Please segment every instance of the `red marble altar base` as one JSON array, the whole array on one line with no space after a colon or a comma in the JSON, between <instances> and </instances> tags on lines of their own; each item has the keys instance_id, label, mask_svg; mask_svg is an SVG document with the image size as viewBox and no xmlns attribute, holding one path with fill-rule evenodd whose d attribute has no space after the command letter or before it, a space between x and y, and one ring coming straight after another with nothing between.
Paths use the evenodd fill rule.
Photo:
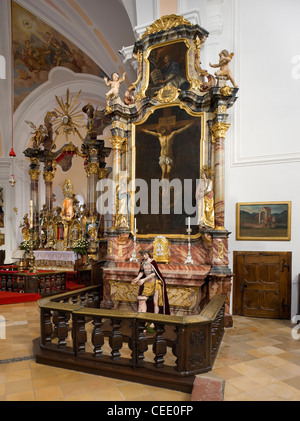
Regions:
<instances>
[{"instance_id":1,"label":"red marble altar base","mask_svg":"<svg viewBox=\"0 0 300 421\"><path fill-rule=\"evenodd\" d=\"M201 310L201 301L205 298L202 289L211 267L207 265L190 265L168 264L160 264L159 267L166 281L171 314L174 315L193 315L198 314ZM139 263L116 262L112 266L103 268L103 300L101 303L101 308L105 308L126 311L137 310L137 299L139 287L131 285L131 281L137 276L139 268Z\"/></svg>"}]
</instances>

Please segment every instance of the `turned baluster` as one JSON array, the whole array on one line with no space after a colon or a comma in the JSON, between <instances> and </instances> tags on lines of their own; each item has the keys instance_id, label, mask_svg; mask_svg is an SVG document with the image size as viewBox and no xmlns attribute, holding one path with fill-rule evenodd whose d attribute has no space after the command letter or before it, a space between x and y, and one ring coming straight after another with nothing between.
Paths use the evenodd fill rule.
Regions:
<instances>
[{"instance_id":1,"label":"turned baluster","mask_svg":"<svg viewBox=\"0 0 300 421\"><path fill-rule=\"evenodd\" d=\"M80 305L84 305L86 301L86 293L84 292L85 293L81 293L80 296Z\"/></svg>"},{"instance_id":2,"label":"turned baluster","mask_svg":"<svg viewBox=\"0 0 300 421\"><path fill-rule=\"evenodd\" d=\"M24 291L24 279L23 275L19 275L18 278L18 291L21 293L25 292Z\"/></svg>"},{"instance_id":3,"label":"turned baluster","mask_svg":"<svg viewBox=\"0 0 300 421\"><path fill-rule=\"evenodd\" d=\"M7 291L11 292L12 290L12 278L11 274L8 274L7 279Z\"/></svg>"},{"instance_id":4,"label":"turned baluster","mask_svg":"<svg viewBox=\"0 0 300 421\"><path fill-rule=\"evenodd\" d=\"M89 291L87 295L87 302L86 306L92 308L94 307L94 296L93 291Z\"/></svg>"},{"instance_id":5,"label":"turned baluster","mask_svg":"<svg viewBox=\"0 0 300 421\"><path fill-rule=\"evenodd\" d=\"M18 292L18 284L17 275L13 274L12 277L12 288L13 292Z\"/></svg>"},{"instance_id":6,"label":"turned baluster","mask_svg":"<svg viewBox=\"0 0 300 421\"><path fill-rule=\"evenodd\" d=\"M6 291L7 287L6 275L4 273L1 277L1 291Z\"/></svg>"},{"instance_id":7,"label":"turned baluster","mask_svg":"<svg viewBox=\"0 0 300 421\"><path fill-rule=\"evenodd\" d=\"M51 274L53 275L50 275L50 286L51 292L54 292L55 290L55 274Z\"/></svg>"},{"instance_id":8,"label":"turned baluster","mask_svg":"<svg viewBox=\"0 0 300 421\"><path fill-rule=\"evenodd\" d=\"M121 358L120 349L122 348L123 342L123 337L120 331L121 325L121 320L117 319L112 319L111 322L112 330L109 336L109 344L112 350L111 353L111 357L109 357L113 360L117 360Z\"/></svg>"},{"instance_id":9,"label":"turned baluster","mask_svg":"<svg viewBox=\"0 0 300 421\"><path fill-rule=\"evenodd\" d=\"M61 290L66 290L66 278L65 273L63 273L59 275L60 277Z\"/></svg>"},{"instance_id":10,"label":"turned baluster","mask_svg":"<svg viewBox=\"0 0 300 421\"><path fill-rule=\"evenodd\" d=\"M136 324L133 320L132 327L132 335L130 336L128 344L129 348L132 352L131 357L131 361L134 365L138 366L142 366L144 358L144 354L148 349L147 338L144 331L145 329L145 322L139 322L139 320Z\"/></svg>"},{"instance_id":11,"label":"turned baluster","mask_svg":"<svg viewBox=\"0 0 300 421\"><path fill-rule=\"evenodd\" d=\"M57 337L58 321L58 313L57 311L53 311L52 320L54 328L53 332L53 336L56 337Z\"/></svg>"},{"instance_id":12,"label":"turned baluster","mask_svg":"<svg viewBox=\"0 0 300 421\"><path fill-rule=\"evenodd\" d=\"M94 291L94 308L99 308L100 306L100 294L99 290L95 290L97 291Z\"/></svg>"},{"instance_id":13,"label":"turned baluster","mask_svg":"<svg viewBox=\"0 0 300 421\"><path fill-rule=\"evenodd\" d=\"M41 343L44 345L50 345L53 331L52 323L51 318L51 311L46 309L42 309L41 312Z\"/></svg>"},{"instance_id":14,"label":"turned baluster","mask_svg":"<svg viewBox=\"0 0 300 421\"><path fill-rule=\"evenodd\" d=\"M46 275L45 280L45 291L47 294L50 293L50 276L48 275Z\"/></svg>"},{"instance_id":15,"label":"turned baluster","mask_svg":"<svg viewBox=\"0 0 300 421\"><path fill-rule=\"evenodd\" d=\"M174 356L177 357L175 364L176 364L176 371L181 372L185 371L186 361L186 353L187 355L186 348L186 330L185 328L180 326L176 326L175 330L176 338L175 342L173 343L172 350Z\"/></svg>"},{"instance_id":16,"label":"turned baluster","mask_svg":"<svg viewBox=\"0 0 300 421\"><path fill-rule=\"evenodd\" d=\"M95 358L99 358L102 354L102 347L104 344L104 335L102 329L102 318L95 317L92 323L94 326L92 334L92 343L94 346L93 355Z\"/></svg>"},{"instance_id":17,"label":"turned baluster","mask_svg":"<svg viewBox=\"0 0 300 421\"><path fill-rule=\"evenodd\" d=\"M66 339L68 335L68 321L66 313L62 312L58 312L58 323L57 328L58 344L58 348L65 348L67 343L66 340Z\"/></svg>"},{"instance_id":18,"label":"turned baluster","mask_svg":"<svg viewBox=\"0 0 300 421\"><path fill-rule=\"evenodd\" d=\"M42 294L43 293L45 292L45 289L44 276L40 275L42 276L39 276L38 283L38 292Z\"/></svg>"},{"instance_id":19,"label":"turned baluster","mask_svg":"<svg viewBox=\"0 0 300 421\"><path fill-rule=\"evenodd\" d=\"M56 283L55 281L56 286L56 290L60 291L62 289L61 286L61 276L60 274L56 274Z\"/></svg>"},{"instance_id":20,"label":"turned baluster","mask_svg":"<svg viewBox=\"0 0 300 421\"><path fill-rule=\"evenodd\" d=\"M78 300L78 295L74 295L73 297L72 295L71 301L72 299L72 304L77 304Z\"/></svg>"},{"instance_id":21,"label":"turned baluster","mask_svg":"<svg viewBox=\"0 0 300 421\"><path fill-rule=\"evenodd\" d=\"M75 315L74 313L73 317L73 321L75 333L74 344L75 355L79 353L81 353L85 352L85 345L87 341L87 333L85 327L85 316L79 315Z\"/></svg>"},{"instance_id":22,"label":"turned baluster","mask_svg":"<svg viewBox=\"0 0 300 421\"><path fill-rule=\"evenodd\" d=\"M165 325L159 324L155 324L155 332L156 332L153 345L153 351L155 355L154 359L155 363L154 365L158 368L162 368L164 365L164 355L166 354L167 350L167 342L163 335L164 331L165 331L164 326Z\"/></svg>"}]
</instances>

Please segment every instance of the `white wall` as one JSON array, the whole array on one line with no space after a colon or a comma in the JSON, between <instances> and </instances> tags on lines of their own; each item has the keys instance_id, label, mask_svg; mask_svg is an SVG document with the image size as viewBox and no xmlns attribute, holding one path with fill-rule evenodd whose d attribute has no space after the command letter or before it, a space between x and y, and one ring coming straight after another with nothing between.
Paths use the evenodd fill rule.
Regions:
<instances>
[{"instance_id":1,"label":"white wall","mask_svg":"<svg viewBox=\"0 0 300 421\"><path fill-rule=\"evenodd\" d=\"M292 251L292 303L291 316L296 315L298 307L298 273L300 273L300 263L298 257L300 250L299 234L300 230L300 221L298 217L300 210L299 188L300 150L298 122L300 115L299 95L300 91L300 79L296 79L293 58L300 53L300 31L297 19L300 15L300 2L296 0L254 0L250 1L234 0L232 4L232 18L233 28L227 30L234 33L237 38L232 44L236 43L234 60L238 59L233 68L240 90L238 95L239 99L230 112L231 128L227 134L226 145L226 209L225 218L226 228L232 233L229 240L230 262L232 268L232 254L233 250ZM236 241L236 202L262 202L264 201L292 201L292 241ZM221 36L220 44L226 37L225 31ZM228 3L224 0L224 7Z\"/></svg>"},{"instance_id":2,"label":"white wall","mask_svg":"<svg viewBox=\"0 0 300 421\"><path fill-rule=\"evenodd\" d=\"M300 197L299 193L300 147L298 124L300 117L300 30L298 20L300 13L300 0L295 0L178 0L178 13L182 14L189 10L199 8L200 23L210 34L201 51L202 66L212 73L216 70L209 67L208 62L218 62L218 54L223 48L234 52L231 69L240 88L236 104L228 112L231 126L226 136L225 156L226 168L226 192L225 225L231 234L229 238L230 266L233 267L233 251L292 251L292 304L291 315L297 314L298 306L298 283L300 244L298 237L300 230ZM262 202L265 201L292 201L292 232L291 241L236 241L236 202ZM138 0L137 25L146 23L146 19L158 6L158 1L149 2L147 8Z\"/></svg>"}]
</instances>

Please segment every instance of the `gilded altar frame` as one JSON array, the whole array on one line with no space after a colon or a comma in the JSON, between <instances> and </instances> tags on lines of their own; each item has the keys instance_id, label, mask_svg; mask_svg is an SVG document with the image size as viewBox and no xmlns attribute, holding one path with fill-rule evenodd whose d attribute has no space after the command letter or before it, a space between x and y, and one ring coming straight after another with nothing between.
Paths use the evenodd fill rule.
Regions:
<instances>
[{"instance_id":1,"label":"gilded altar frame","mask_svg":"<svg viewBox=\"0 0 300 421\"><path fill-rule=\"evenodd\" d=\"M189 55L191 50L191 46L187 38L180 38L179 39L165 42L157 45L152 46L148 49L143 58L144 62L144 69L145 73L144 84L141 89L138 95L139 99L145 97L150 88L151 74L153 70L154 62L152 55L161 56L169 56L171 61L175 61L179 66L181 70L183 78L186 78L190 88L193 82L189 69ZM147 94L147 96L151 97L156 96L156 94L160 95L159 91L164 89L162 85L154 89L155 93L152 95ZM180 57L180 53L182 54L183 47L187 48L186 49L184 59L184 65L182 65L183 57ZM158 62L155 63L156 68L160 67L161 69L162 64L159 66ZM180 93L174 90L174 95ZM174 49L176 52L175 54Z\"/></svg>"}]
</instances>

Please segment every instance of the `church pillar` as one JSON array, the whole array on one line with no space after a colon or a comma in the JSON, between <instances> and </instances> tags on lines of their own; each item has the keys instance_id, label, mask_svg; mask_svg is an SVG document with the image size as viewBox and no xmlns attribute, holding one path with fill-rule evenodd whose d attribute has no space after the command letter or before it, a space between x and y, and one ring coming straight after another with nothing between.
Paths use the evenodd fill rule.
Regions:
<instances>
[{"instance_id":1,"label":"church pillar","mask_svg":"<svg viewBox=\"0 0 300 421\"><path fill-rule=\"evenodd\" d=\"M54 172L52 171L44 171L43 176L45 182L46 196L45 201L46 207L50 213L52 213L53 207L53 186Z\"/></svg>"},{"instance_id":2,"label":"church pillar","mask_svg":"<svg viewBox=\"0 0 300 421\"><path fill-rule=\"evenodd\" d=\"M89 216L95 216L96 214L96 203L97 199L96 194L96 187L97 183L99 180L99 164L100 163L91 161L87 164L86 169L88 186L87 187L87 208Z\"/></svg>"},{"instance_id":3,"label":"church pillar","mask_svg":"<svg viewBox=\"0 0 300 421\"><path fill-rule=\"evenodd\" d=\"M33 227L35 235L35 239L36 243L38 243L39 237L39 188L38 190L40 172L39 169L39 160L36 158L31 158L30 161L31 161L30 166L29 172L31 183L31 199L33 203Z\"/></svg>"},{"instance_id":4,"label":"church pillar","mask_svg":"<svg viewBox=\"0 0 300 421\"><path fill-rule=\"evenodd\" d=\"M225 135L230 125L222 122L217 121L211 128L212 139L214 146L214 169L215 181L214 185L215 205L215 229L220 230L225 230L224 225L224 215L225 181L225 172L224 151Z\"/></svg>"},{"instance_id":5,"label":"church pillar","mask_svg":"<svg viewBox=\"0 0 300 421\"><path fill-rule=\"evenodd\" d=\"M228 233L224 227L225 213L225 161L224 157L225 153L225 136L230 124L218 121L211 127L212 140L214 148L214 170L215 180L214 184L215 204L215 230L212 236L212 265L210 273L210 281L208 285L209 291L209 299L211 300L216 293L220 293L226 296L225 313L225 326L228 327L232 326L232 316L230 312L231 272L231 270L228 266L229 262L228 257Z\"/></svg>"},{"instance_id":6,"label":"church pillar","mask_svg":"<svg viewBox=\"0 0 300 421\"><path fill-rule=\"evenodd\" d=\"M121 169L121 149L123 144L126 139L122 137L115 135L110 140L112 145L113 155L113 180L117 186L119 181L119 177ZM112 226L114 227L116 223L117 205L117 197L115 197L115 204L113 213L112 218Z\"/></svg>"}]
</instances>

